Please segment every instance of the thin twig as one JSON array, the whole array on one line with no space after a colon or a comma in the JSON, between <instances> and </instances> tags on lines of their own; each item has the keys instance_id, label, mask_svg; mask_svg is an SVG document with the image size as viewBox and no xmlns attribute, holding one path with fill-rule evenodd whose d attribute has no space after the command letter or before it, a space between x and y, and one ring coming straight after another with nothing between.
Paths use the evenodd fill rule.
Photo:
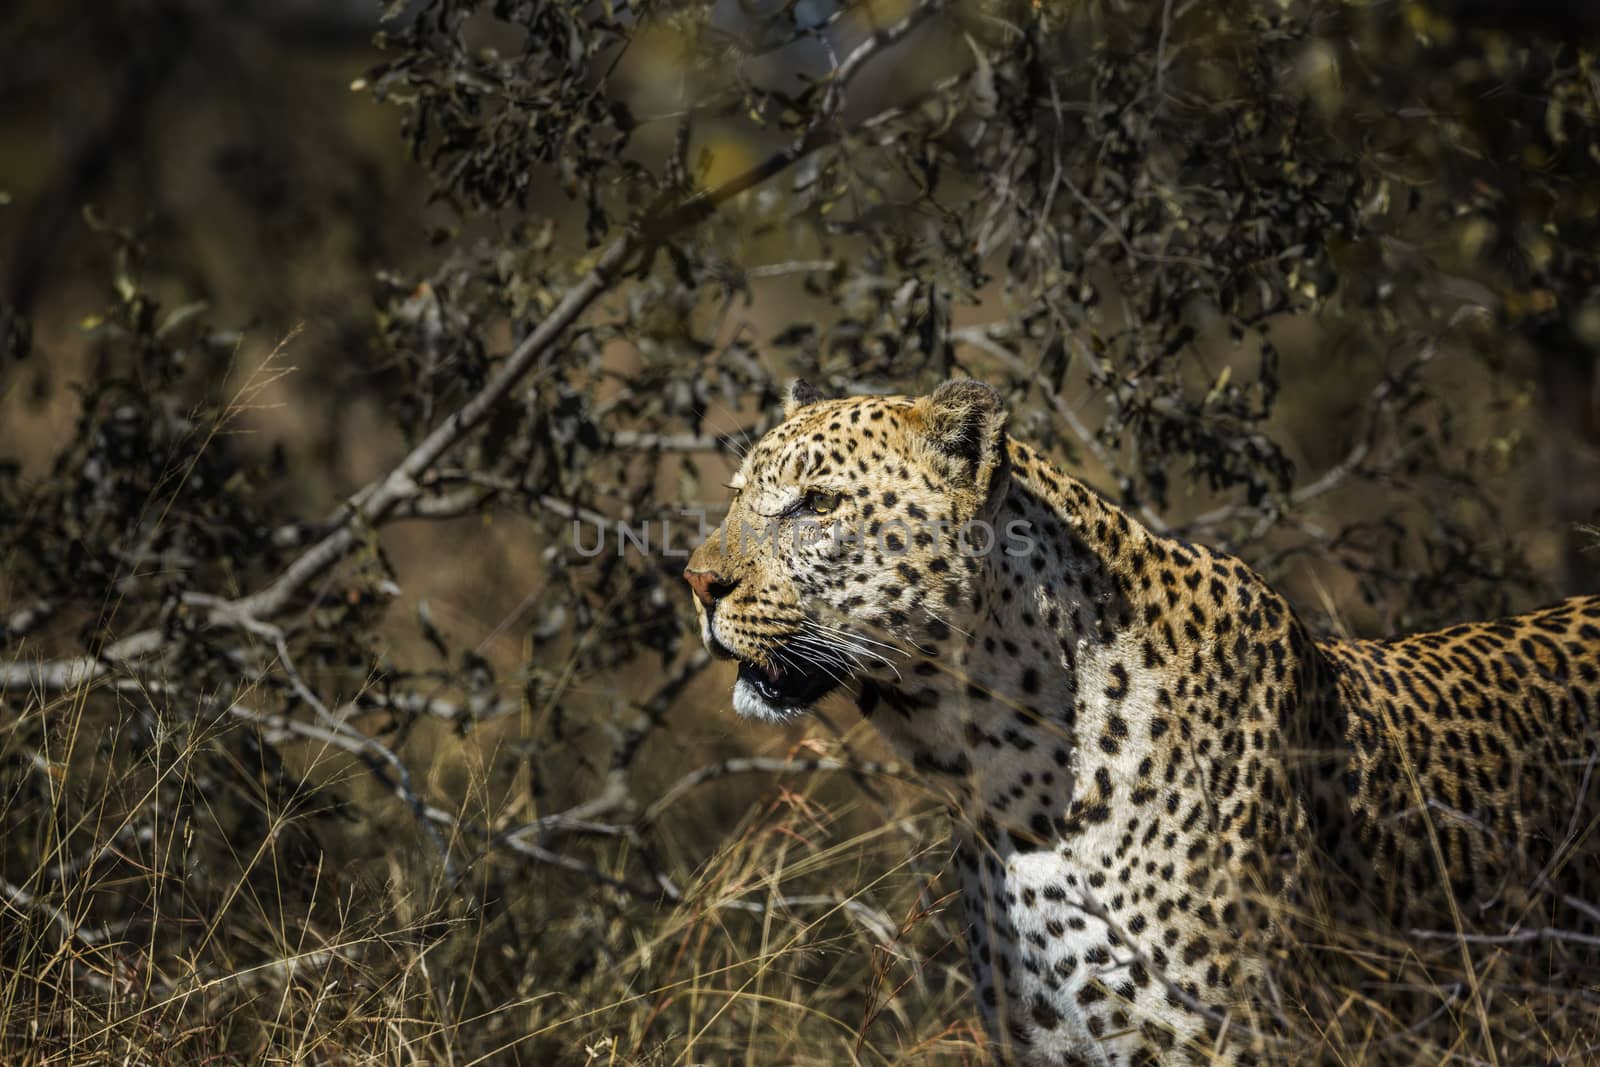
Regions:
<instances>
[{"instance_id":1,"label":"thin twig","mask_svg":"<svg viewBox=\"0 0 1600 1067\"><path fill-rule=\"evenodd\" d=\"M639 820L642 826L655 822L662 812L691 790L710 781L737 774L754 773L786 774L836 771L901 778L916 779L894 763L852 762L829 759L784 759L749 757L728 759L685 774L665 790L646 810Z\"/></svg>"},{"instance_id":2,"label":"thin twig","mask_svg":"<svg viewBox=\"0 0 1600 1067\"><path fill-rule=\"evenodd\" d=\"M1409 936L1418 940L1445 941L1464 944L1503 945L1533 943L1565 943L1600 948L1600 936L1546 927L1540 927L1494 934L1483 934L1462 932L1413 929L1408 931Z\"/></svg>"}]
</instances>

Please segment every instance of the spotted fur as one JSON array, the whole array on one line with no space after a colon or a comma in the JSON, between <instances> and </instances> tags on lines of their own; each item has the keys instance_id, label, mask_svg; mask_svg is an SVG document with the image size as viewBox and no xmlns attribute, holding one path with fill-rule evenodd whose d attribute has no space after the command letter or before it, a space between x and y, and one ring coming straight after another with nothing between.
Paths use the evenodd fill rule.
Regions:
<instances>
[{"instance_id":1,"label":"spotted fur","mask_svg":"<svg viewBox=\"0 0 1600 1067\"><path fill-rule=\"evenodd\" d=\"M1600 892L1594 851L1571 850L1596 813L1597 702L1600 698L1600 597L1579 597L1525 616L1388 641L1314 641L1285 600L1237 558L1154 533L1006 433L998 394L975 382L951 382L929 396L823 400L803 385L792 392L785 419L743 459L726 523L695 551L687 569L708 648L741 663L734 704L744 714L776 719L802 711L821 691L839 687L951 804L977 1000L1001 1054L1032 1064L1242 1063L1273 1060L1259 993L1284 926L1312 899L1335 902L1347 916L1401 930L1527 914L1528 899L1509 888L1544 885L1550 897ZM992 529L992 548L954 533Z\"/></svg>"}]
</instances>

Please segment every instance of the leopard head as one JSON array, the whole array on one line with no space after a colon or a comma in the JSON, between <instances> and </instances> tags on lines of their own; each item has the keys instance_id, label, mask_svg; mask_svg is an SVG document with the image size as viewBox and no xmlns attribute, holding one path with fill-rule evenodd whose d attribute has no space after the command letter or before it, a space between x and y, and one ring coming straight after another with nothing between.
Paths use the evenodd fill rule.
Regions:
<instances>
[{"instance_id":1,"label":"leopard head","mask_svg":"<svg viewBox=\"0 0 1600 1067\"><path fill-rule=\"evenodd\" d=\"M825 399L802 380L791 386L784 419L751 448L729 486L735 493L724 521L692 555L684 574L692 589L703 640L713 654L740 663L732 701L740 714L778 721L805 710L831 691L871 677L893 678L916 661L936 657L952 636L966 631L981 602L985 555L998 550L1005 533L993 528L1009 479L1003 402L996 390L974 381L956 379L929 395Z\"/></svg>"}]
</instances>

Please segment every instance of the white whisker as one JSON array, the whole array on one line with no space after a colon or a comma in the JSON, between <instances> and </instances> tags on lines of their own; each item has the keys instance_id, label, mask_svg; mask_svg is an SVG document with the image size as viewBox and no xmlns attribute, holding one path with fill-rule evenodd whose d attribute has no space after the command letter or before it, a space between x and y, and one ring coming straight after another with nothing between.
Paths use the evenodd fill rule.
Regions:
<instances>
[{"instance_id":1,"label":"white whisker","mask_svg":"<svg viewBox=\"0 0 1600 1067\"><path fill-rule=\"evenodd\" d=\"M929 617L967 638L973 639L973 635L969 631L965 630L942 617L936 613L924 603L920 607Z\"/></svg>"},{"instance_id":2,"label":"white whisker","mask_svg":"<svg viewBox=\"0 0 1600 1067\"><path fill-rule=\"evenodd\" d=\"M809 673L803 669L803 665L809 665L821 670L828 675L839 685L844 685L844 679L832 670L828 666L801 652L797 653L802 665L794 665L792 660L788 660L788 656L784 657L792 666L796 666L797 673ZM787 651L795 651L792 644Z\"/></svg>"},{"instance_id":3,"label":"white whisker","mask_svg":"<svg viewBox=\"0 0 1600 1067\"><path fill-rule=\"evenodd\" d=\"M847 657L854 665L854 670L865 669L864 659L869 658L885 666L894 673L897 679L901 677L897 666L887 657L873 649L855 643L854 635L841 632L836 634L827 632L821 625L809 620L803 620L802 625L810 628L815 632L807 634L803 631L792 640L813 649L822 648L835 657Z\"/></svg>"},{"instance_id":4,"label":"white whisker","mask_svg":"<svg viewBox=\"0 0 1600 1067\"><path fill-rule=\"evenodd\" d=\"M860 669L863 665L859 659L842 650L818 642L813 638L798 636L791 640L791 647L797 647L810 656L817 657L850 672Z\"/></svg>"},{"instance_id":5,"label":"white whisker","mask_svg":"<svg viewBox=\"0 0 1600 1067\"><path fill-rule=\"evenodd\" d=\"M818 631L808 635L813 642L821 644L858 659L866 657L888 665L892 662L887 657L875 650L851 641L848 636L835 635Z\"/></svg>"},{"instance_id":6,"label":"white whisker","mask_svg":"<svg viewBox=\"0 0 1600 1067\"><path fill-rule=\"evenodd\" d=\"M858 643L880 647L902 656L910 655L903 649L896 645L873 639L869 637L815 620L805 619L806 624L832 636Z\"/></svg>"}]
</instances>

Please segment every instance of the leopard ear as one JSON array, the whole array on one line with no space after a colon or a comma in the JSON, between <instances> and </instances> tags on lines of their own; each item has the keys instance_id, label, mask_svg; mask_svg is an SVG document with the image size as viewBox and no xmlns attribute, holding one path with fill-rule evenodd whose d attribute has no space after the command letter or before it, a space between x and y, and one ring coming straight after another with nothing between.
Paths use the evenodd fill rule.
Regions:
<instances>
[{"instance_id":1,"label":"leopard ear","mask_svg":"<svg viewBox=\"0 0 1600 1067\"><path fill-rule=\"evenodd\" d=\"M1002 487L1006 465L1005 431L1008 413L1001 395L992 387L971 379L958 379L942 384L932 395L917 400L917 407L927 438L936 450L958 462L958 469L970 476L972 488L985 497L991 497Z\"/></svg>"},{"instance_id":2,"label":"leopard ear","mask_svg":"<svg viewBox=\"0 0 1600 1067\"><path fill-rule=\"evenodd\" d=\"M784 402L784 415L786 419L793 417L795 413L804 407L824 399L823 394L803 378L796 378L791 383Z\"/></svg>"},{"instance_id":3,"label":"leopard ear","mask_svg":"<svg viewBox=\"0 0 1600 1067\"><path fill-rule=\"evenodd\" d=\"M994 388L971 379L956 379L941 385L933 394L918 401L925 430L932 443L942 452L977 466L992 458L1002 445L1007 415L1003 399Z\"/></svg>"}]
</instances>

